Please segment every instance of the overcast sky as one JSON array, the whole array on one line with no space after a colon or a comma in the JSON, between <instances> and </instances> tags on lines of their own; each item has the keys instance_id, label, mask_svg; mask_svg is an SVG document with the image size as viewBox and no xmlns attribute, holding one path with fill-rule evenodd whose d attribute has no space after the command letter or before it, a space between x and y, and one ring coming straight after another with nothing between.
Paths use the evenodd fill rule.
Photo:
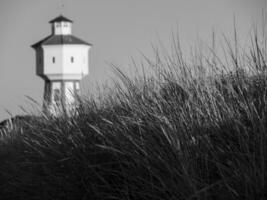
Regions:
<instances>
[{"instance_id":1,"label":"overcast sky","mask_svg":"<svg viewBox=\"0 0 267 200\"><path fill-rule=\"evenodd\" d=\"M108 79L111 69L107 63L113 63L125 69L130 65L132 56L137 61L141 59L140 51L149 57L154 55L150 44L157 44L159 39L168 46L172 32L178 25L180 35L184 44L192 44L197 35L205 40L209 40L212 28L219 32L231 33L233 25L233 14L235 13L237 19L239 34L245 36L249 31L251 24L260 19L262 8L267 8L267 0L57 0L0 0L0 121L8 116L5 109L11 111L14 115L20 112L19 106L28 106L25 94L42 103L44 81L35 75L35 51L29 46L52 33L48 21L62 14L74 21L73 34L94 45L90 53L90 75L83 80L82 85L85 90L89 90L96 81L101 83ZM64 8L60 7L64 2Z\"/></svg>"}]
</instances>

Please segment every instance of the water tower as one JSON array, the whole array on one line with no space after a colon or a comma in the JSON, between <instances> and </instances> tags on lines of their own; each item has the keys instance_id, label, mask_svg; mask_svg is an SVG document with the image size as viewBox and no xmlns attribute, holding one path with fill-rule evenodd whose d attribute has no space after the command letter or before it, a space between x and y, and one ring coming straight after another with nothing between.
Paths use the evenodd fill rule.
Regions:
<instances>
[{"instance_id":1,"label":"water tower","mask_svg":"<svg viewBox=\"0 0 267 200\"><path fill-rule=\"evenodd\" d=\"M45 80L44 94L44 101L43 108L45 113L56 115L63 111L67 111L69 113L76 106L75 96L80 93L80 80L89 73L89 50L92 45L72 35L72 21L63 16L60 16L50 21L52 29L52 34L31 46L36 50L36 74Z\"/></svg>"}]
</instances>

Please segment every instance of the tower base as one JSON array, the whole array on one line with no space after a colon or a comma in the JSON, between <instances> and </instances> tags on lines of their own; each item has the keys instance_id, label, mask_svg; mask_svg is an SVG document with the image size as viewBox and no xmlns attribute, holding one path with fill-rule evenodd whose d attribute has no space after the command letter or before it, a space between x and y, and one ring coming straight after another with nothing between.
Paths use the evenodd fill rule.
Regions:
<instances>
[{"instance_id":1,"label":"tower base","mask_svg":"<svg viewBox=\"0 0 267 200\"><path fill-rule=\"evenodd\" d=\"M65 80L53 81L47 80L45 81L43 110L45 114L47 114L57 116L62 114L63 113L69 114L73 113L77 105L77 98L80 94L80 81L78 80Z\"/></svg>"}]
</instances>

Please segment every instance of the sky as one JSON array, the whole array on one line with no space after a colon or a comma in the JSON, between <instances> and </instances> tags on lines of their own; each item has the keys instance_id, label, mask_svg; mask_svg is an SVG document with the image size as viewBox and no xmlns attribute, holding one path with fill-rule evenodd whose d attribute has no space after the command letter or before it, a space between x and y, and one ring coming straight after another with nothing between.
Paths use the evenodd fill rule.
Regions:
<instances>
[{"instance_id":1,"label":"sky","mask_svg":"<svg viewBox=\"0 0 267 200\"><path fill-rule=\"evenodd\" d=\"M180 38L185 45L191 44L199 37L209 42L212 30L229 34L233 31L233 14L236 18L239 35L246 37L252 24L259 21L263 9L267 10L267 0L0 0L0 121L12 115L24 113L23 108L30 111L32 102L26 97L28 96L42 104L44 82L41 78L35 75L35 52L30 46L38 41L51 34L49 21L61 14L74 21L72 34L94 45L90 51L90 74L82 80L82 88L84 93L94 89L97 83L103 83L109 80L112 75L111 63L124 70L130 69L132 60L142 61L142 53L148 57L153 57L152 45L157 45L160 41L168 47L172 33L179 29Z\"/></svg>"}]
</instances>

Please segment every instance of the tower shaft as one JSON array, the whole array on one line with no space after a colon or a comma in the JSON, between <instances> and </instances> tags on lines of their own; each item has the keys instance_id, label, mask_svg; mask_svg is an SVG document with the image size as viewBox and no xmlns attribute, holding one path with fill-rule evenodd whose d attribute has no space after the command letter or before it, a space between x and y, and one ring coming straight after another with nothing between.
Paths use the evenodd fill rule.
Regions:
<instances>
[{"instance_id":1,"label":"tower shaft","mask_svg":"<svg viewBox=\"0 0 267 200\"><path fill-rule=\"evenodd\" d=\"M45 113L54 114L52 115L57 115L57 113L67 112L68 113L73 111L77 105L77 98L80 94L80 81L78 80L57 80L53 81L47 80L45 81L44 94L44 98L43 109Z\"/></svg>"}]
</instances>

